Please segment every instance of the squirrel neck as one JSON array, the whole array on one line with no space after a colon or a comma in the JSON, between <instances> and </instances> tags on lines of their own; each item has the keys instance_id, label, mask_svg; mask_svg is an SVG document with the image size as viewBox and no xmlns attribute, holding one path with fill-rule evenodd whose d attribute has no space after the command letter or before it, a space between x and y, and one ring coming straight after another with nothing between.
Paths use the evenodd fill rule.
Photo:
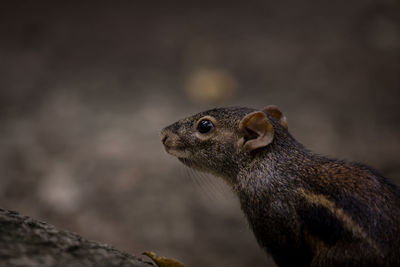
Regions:
<instances>
[{"instance_id":1,"label":"squirrel neck","mask_svg":"<svg viewBox=\"0 0 400 267\"><path fill-rule=\"evenodd\" d=\"M235 184L234 188L239 194L241 191L254 190L252 184L256 185L261 182L265 185L265 189L269 189L265 184L284 183L296 183L296 180L315 174L320 168L315 167L329 160L311 152L295 139L287 132L278 134L273 143L265 149L251 156L248 161L243 163L236 179L237 183Z\"/></svg>"},{"instance_id":2,"label":"squirrel neck","mask_svg":"<svg viewBox=\"0 0 400 267\"><path fill-rule=\"evenodd\" d=\"M250 161L241 170L238 175L234 189L239 198L241 206L260 245L270 253L271 253L277 262L284 262L287 255L298 255L294 257L300 261L299 266L308 265L311 255L307 246L301 246L302 238L298 230L301 226L296 218L296 210L295 203L299 203L298 194L292 194L304 184L304 178L316 176L320 165L327 159L314 154L308 150L287 133L287 137L281 138L278 137L265 151L261 151ZM281 236L278 241L276 235Z\"/></svg>"}]
</instances>

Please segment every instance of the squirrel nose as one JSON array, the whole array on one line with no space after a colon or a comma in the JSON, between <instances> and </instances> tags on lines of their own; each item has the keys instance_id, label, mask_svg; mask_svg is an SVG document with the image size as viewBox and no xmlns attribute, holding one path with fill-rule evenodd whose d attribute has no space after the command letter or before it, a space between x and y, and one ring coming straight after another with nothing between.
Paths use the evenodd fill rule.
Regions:
<instances>
[{"instance_id":1,"label":"squirrel nose","mask_svg":"<svg viewBox=\"0 0 400 267\"><path fill-rule=\"evenodd\" d=\"M167 141L168 137L168 134L164 132L163 131L161 138L161 142L165 145Z\"/></svg>"},{"instance_id":2,"label":"squirrel nose","mask_svg":"<svg viewBox=\"0 0 400 267\"><path fill-rule=\"evenodd\" d=\"M163 129L161 133L161 141L164 146L166 146L169 140L169 134L168 130L164 129Z\"/></svg>"}]
</instances>

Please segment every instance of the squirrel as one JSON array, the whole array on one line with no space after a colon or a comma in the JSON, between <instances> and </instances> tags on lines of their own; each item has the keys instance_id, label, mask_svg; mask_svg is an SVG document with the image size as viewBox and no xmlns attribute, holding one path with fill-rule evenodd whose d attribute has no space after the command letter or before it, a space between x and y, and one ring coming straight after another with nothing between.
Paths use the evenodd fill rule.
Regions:
<instances>
[{"instance_id":1,"label":"squirrel","mask_svg":"<svg viewBox=\"0 0 400 267\"><path fill-rule=\"evenodd\" d=\"M273 259L278 266L400 266L400 190L389 180L373 169L362 164L333 159L313 153L300 143L289 133L287 120L278 107L272 105L261 110L237 107L212 109L178 121L162 130L161 137L166 151L191 168L221 177L230 185L240 200L240 205L259 244Z\"/></svg>"}]
</instances>

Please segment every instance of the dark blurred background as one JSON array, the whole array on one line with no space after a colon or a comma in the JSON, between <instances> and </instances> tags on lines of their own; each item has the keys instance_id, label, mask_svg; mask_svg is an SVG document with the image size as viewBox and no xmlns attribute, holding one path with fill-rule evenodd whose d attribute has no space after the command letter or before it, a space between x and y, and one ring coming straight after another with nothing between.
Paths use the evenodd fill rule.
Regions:
<instances>
[{"instance_id":1,"label":"dark blurred background","mask_svg":"<svg viewBox=\"0 0 400 267\"><path fill-rule=\"evenodd\" d=\"M77 232L87 238L108 243L128 252L138 254L146 250L178 258L191 267L210 266L273 266L272 262L259 248L242 214L237 200L227 187L216 178L192 173L163 151L159 135L161 128L181 118L211 107L235 105L261 108L269 104L277 104L288 118L290 131L297 139L316 152L369 164L400 184L400 115L399 111L400 79L400 6L398 1L294 1L248 1L240 3L232 1L107 1L2 1L0 7L0 206L49 222L60 228Z\"/></svg>"}]
</instances>

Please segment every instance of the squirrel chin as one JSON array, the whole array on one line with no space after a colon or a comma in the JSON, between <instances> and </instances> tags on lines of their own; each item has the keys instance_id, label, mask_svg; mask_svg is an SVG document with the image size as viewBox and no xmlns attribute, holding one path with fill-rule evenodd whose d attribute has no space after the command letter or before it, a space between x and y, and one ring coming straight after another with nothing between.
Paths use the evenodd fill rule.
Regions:
<instances>
[{"instance_id":1,"label":"squirrel chin","mask_svg":"<svg viewBox=\"0 0 400 267\"><path fill-rule=\"evenodd\" d=\"M190 160L186 158L178 157L178 160L182 162L184 164L188 166L191 166Z\"/></svg>"},{"instance_id":2,"label":"squirrel chin","mask_svg":"<svg viewBox=\"0 0 400 267\"><path fill-rule=\"evenodd\" d=\"M180 150L172 148L167 148L166 146L166 152L171 155L177 157L179 159L188 159L190 157L191 153L187 151L183 150Z\"/></svg>"}]
</instances>

